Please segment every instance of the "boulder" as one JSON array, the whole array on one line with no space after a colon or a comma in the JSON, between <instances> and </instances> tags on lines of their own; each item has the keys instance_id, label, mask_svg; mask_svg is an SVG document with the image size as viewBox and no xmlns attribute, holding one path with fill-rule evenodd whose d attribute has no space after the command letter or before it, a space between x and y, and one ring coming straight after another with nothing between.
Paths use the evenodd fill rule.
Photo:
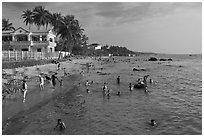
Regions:
<instances>
[{"instance_id":1,"label":"boulder","mask_svg":"<svg viewBox=\"0 0 204 137\"><path fill-rule=\"evenodd\" d=\"M147 61L157 61L158 59L154 57L152 57Z\"/></svg>"},{"instance_id":2,"label":"boulder","mask_svg":"<svg viewBox=\"0 0 204 137\"><path fill-rule=\"evenodd\" d=\"M167 59L161 59L158 61L167 61Z\"/></svg>"},{"instance_id":3,"label":"boulder","mask_svg":"<svg viewBox=\"0 0 204 137\"><path fill-rule=\"evenodd\" d=\"M144 68L133 68L133 71L146 71L146 69Z\"/></svg>"}]
</instances>

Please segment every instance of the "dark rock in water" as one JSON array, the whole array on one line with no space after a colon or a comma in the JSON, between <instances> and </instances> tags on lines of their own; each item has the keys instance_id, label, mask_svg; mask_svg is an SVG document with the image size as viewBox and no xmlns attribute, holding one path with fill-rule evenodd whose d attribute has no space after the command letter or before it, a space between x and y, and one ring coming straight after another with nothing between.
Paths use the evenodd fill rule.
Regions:
<instances>
[{"instance_id":1,"label":"dark rock in water","mask_svg":"<svg viewBox=\"0 0 204 137\"><path fill-rule=\"evenodd\" d=\"M167 61L167 59L161 59L158 61Z\"/></svg>"},{"instance_id":2,"label":"dark rock in water","mask_svg":"<svg viewBox=\"0 0 204 137\"><path fill-rule=\"evenodd\" d=\"M157 61L158 59L154 57L152 57L147 61Z\"/></svg>"},{"instance_id":3,"label":"dark rock in water","mask_svg":"<svg viewBox=\"0 0 204 137\"><path fill-rule=\"evenodd\" d=\"M170 58L168 59L164 59L162 58L158 61L174 61Z\"/></svg>"},{"instance_id":4,"label":"dark rock in water","mask_svg":"<svg viewBox=\"0 0 204 137\"><path fill-rule=\"evenodd\" d=\"M98 74L101 75L110 75L110 73L105 73L97 71Z\"/></svg>"},{"instance_id":5,"label":"dark rock in water","mask_svg":"<svg viewBox=\"0 0 204 137\"><path fill-rule=\"evenodd\" d=\"M133 68L133 71L146 71L146 69L144 68Z\"/></svg>"}]
</instances>

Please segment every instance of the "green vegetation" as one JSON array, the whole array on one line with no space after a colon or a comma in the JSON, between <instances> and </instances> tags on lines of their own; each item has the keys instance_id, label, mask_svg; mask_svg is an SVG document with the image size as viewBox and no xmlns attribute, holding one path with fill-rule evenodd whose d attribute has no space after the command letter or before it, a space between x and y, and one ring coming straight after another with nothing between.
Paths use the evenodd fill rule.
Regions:
<instances>
[{"instance_id":1,"label":"green vegetation","mask_svg":"<svg viewBox=\"0 0 204 137\"><path fill-rule=\"evenodd\" d=\"M29 31L32 24L33 25L37 26L38 30L42 27L46 27L47 30L48 26L50 26L53 30L57 36L57 42L56 40L57 45L56 50L61 52L62 51L70 52L71 54L78 55L89 55L94 56L107 55L111 54L117 56L127 56L130 54L134 54L134 52L129 50L125 47L113 46L102 46L102 48L97 50L92 46L93 47L89 47L92 45L88 45L87 40L88 42L88 37L84 34L84 30L81 26L79 22L75 17L74 15L66 15L64 16L60 14L62 13L52 13L46 9L42 6L37 6L32 9L30 9L24 10L21 16L23 20L23 22L27 25L29 25ZM3 19L2 22L2 30L10 30L15 29L12 27L12 23L9 23L9 20ZM59 53L59 57L58 60L60 58L60 54Z\"/></svg>"},{"instance_id":2,"label":"green vegetation","mask_svg":"<svg viewBox=\"0 0 204 137\"><path fill-rule=\"evenodd\" d=\"M23 14L21 15L24 20L24 22L27 26L29 23L29 28L30 30L30 25L33 24L37 26L39 31L41 26L46 27L46 30L49 25L53 28L53 29L57 36L59 37L60 51L63 51L61 50L72 52L73 47L82 45L85 43L84 38L86 37L84 33L84 30L79 23L79 22L75 17L74 15L68 15L62 16L61 13L52 13L44 8L43 6L37 6L32 10L26 9L28 10L23 11ZM60 58L60 53L59 56Z\"/></svg>"},{"instance_id":3,"label":"green vegetation","mask_svg":"<svg viewBox=\"0 0 204 137\"><path fill-rule=\"evenodd\" d=\"M15 30L15 28L14 28L12 23L9 23L9 19L2 19L2 31Z\"/></svg>"}]
</instances>

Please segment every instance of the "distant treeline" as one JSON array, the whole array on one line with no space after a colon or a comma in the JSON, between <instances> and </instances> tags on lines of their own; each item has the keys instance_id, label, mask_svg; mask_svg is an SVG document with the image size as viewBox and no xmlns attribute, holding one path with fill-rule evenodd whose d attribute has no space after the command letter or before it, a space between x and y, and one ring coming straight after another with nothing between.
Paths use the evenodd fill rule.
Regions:
<instances>
[{"instance_id":1,"label":"distant treeline","mask_svg":"<svg viewBox=\"0 0 204 137\"><path fill-rule=\"evenodd\" d=\"M114 56L126 56L133 55L136 53L132 51L126 48L127 47L115 46L111 45L111 46L106 45L101 47L101 49L94 50L96 49L94 48L90 48L90 46L79 46L75 45L72 50L72 54L77 55L94 56L109 56L107 55L112 54ZM58 46L57 44L56 50L57 50L61 49L59 44ZM65 51L66 51L66 49L62 49Z\"/></svg>"}]
</instances>

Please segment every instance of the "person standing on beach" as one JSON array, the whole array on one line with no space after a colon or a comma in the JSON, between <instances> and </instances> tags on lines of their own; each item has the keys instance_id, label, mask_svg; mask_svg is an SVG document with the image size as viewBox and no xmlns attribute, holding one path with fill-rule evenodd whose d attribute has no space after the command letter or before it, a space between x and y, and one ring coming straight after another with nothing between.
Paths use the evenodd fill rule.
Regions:
<instances>
[{"instance_id":1,"label":"person standing on beach","mask_svg":"<svg viewBox=\"0 0 204 137\"><path fill-rule=\"evenodd\" d=\"M27 92L27 85L26 80L23 80L22 90L23 94L23 102L25 102L25 100Z\"/></svg>"},{"instance_id":2,"label":"person standing on beach","mask_svg":"<svg viewBox=\"0 0 204 137\"><path fill-rule=\"evenodd\" d=\"M117 80L118 86L120 83L120 75L119 77L118 75Z\"/></svg>"},{"instance_id":3,"label":"person standing on beach","mask_svg":"<svg viewBox=\"0 0 204 137\"><path fill-rule=\"evenodd\" d=\"M44 89L44 79L42 75L42 74L39 75L40 85L39 84L41 91Z\"/></svg>"},{"instance_id":4,"label":"person standing on beach","mask_svg":"<svg viewBox=\"0 0 204 137\"><path fill-rule=\"evenodd\" d=\"M59 80L56 75L58 73L54 73L53 75L52 73L51 79L53 86L53 88L55 88L56 82L56 78L59 82Z\"/></svg>"}]
</instances>

